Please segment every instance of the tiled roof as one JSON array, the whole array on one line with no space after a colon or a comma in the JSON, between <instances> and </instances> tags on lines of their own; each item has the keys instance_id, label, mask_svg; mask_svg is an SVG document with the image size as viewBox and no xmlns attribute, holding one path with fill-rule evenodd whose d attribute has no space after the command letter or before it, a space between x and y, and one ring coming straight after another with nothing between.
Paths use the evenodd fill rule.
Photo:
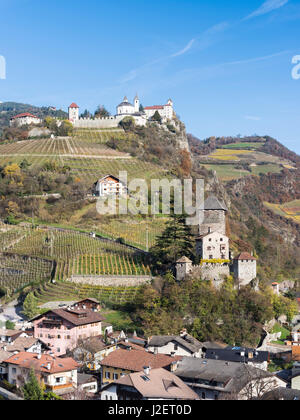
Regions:
<instances>
[{"instance_id":1,"label":"tiled roof","mask_svg":"<svg viewBox=\"0 0 300 420\"><path fill-rule=\"evenodd\" d=\"M34 318L32 321L35 320L40 319L51 313L61 318L66 320L71 323L75 326L88 325L86 324L97 323L102 321L105 319L98 313L93 311L87 310L78 310L58 309L54 309L45 313ZM86 316L82 315L86 314Z\"/></svg>"},{"instance_id":2,"label":"tiled roof","mask_svg":"<svg viewBox=\"0 0 300 420\"><path fill-rule=\"evenodd\" d=\"M238 255L238 256L233 259L236 260L250 260L255 261L256 259L256 258L252 256L252 255L247 252L242 252L242 253Z\"/></svg>"},{"instance_id":3,"label":"tiled roof","mask_svg":"<svg viewBox=\"0 0 300 420\"><path fill-rule=\"evenodd\" d=\"M149 106L144 108L144 110L155 110L164 109L164 106L160 106L156 105L158 106Z\"/></svg>"},{"instance_id":4,"label":"tiled roof","mask_svg":"<svg viewBox=\"0 0 300 420\"><path fill-rule=\"evenodd\" d=\"M79 108L79 107L76 103L72 103L69 107L70 108Z\"/></svg>"},{"instance_id":5,"label":"tiled roof","mask_svg":"<svg viewBox=\"0 0 300 420\"><path fill-rule=\"evenodd\" d=\"M124 350L120 349L113 352L101 361L101 365L105 366L118 368L135 372L138 372L143 370L145 366L150 366L152 369L170 366L173 363L181 359L181 357L171 357L161 354L156 355L152 353L145 352L138 350Z\"/></svg>"},{"instance_id":6,"label":"tiled roof","mask_svg":"<svg viewBox=\"0 0 300 420\"><path fill-rule=\"evenodd\" d=\"M33 369L37 371L51 373L49 374L64 372L77 369L79 365L74 359L70 358L57 358L53 356L43 354L39 356L39 355L32 353L25 352L21 352L8 358L5 362L10 364L19 366L24 368Z\"/></svg>"},{"instance_id":7,"label":"tiled roof","mask_svg":"<svg viewBox=\"0 0 300 420\"><path fill-rule=\"evenodd\" d=\"M11 344L4 343L0 344L0 347L4 348L5 346L8 351L12 352L16 352L16 351L20 352L25 351L29 349L35 344L39 341L39 339L32 337L19 337Z\"/></svg>"},{"instance_id":8,"label":"tiled roof","mask_svg":"<svg viewBox=\"0 0 300 420\"><path fill-rule=\"evenodd\" d=\"M223 210L227 212L228 210L225 204L221 203L215 196L209 196L205 202L204 203L204 210Z\"/></svg>"},{"instance_id":9,"label":"tiled roof","mask_svg":"<svg viewBox=\"0 0 300 420\"><path fill-rule=\"evenodd\" d=\"M25 332L21 330L20 330L0 329L0 336L13 337L17 337L23 333Z\"/></svg>"},{"instance_id":10,"label":"tiled roof","mask_svg":"<svg viewBox=\"0 0 300 420\"><path fill-rule=\"evenodd\" d=\"M203 344L193 337L191 335L187 334L187 335L183 337L179 336L155 336L151 337L149 342L148 347L162 347L166 345L171 342L175 342L187 349L191 352L194 353L198 352L203 346Z\"/></svg>"},{"instance_id":11,"label":"tiled roof","mask_svg":"<svg viewBox=\"0 0 300 420\"><path fill-rule=\"evenodd\" d=\"M116 382L116 384L128 386L132 386L134 388L145 398L158 398L174 400L197 400L199 399L198 395L187 386L182 380L172 373L162 368L151 370L148 375L145 375L143 371L137 373L133 373L122 378Z\"/></svg>"},{"instance_id":12,"label":"tiled roof","mask_svg":"<svg viewBox=\"0 0 300 420\"><path fill-rule=\"evenodd\" d=\"M28 117L39 119L40 118L32 114L28 113L22 113L20 114L19 114L11 118L12 120L14 119Z\"/></svg>"},{"instance_id":13,"label":"tiled roof","mask_svg":"<svg viewBox=\"0 0 300 420\"><path fill-rule=\"evenodd\" d=\"M0 349L0 363L1 363L9 358L12 354L11 352L5 351Z\"/></svg>"}]
</instances>

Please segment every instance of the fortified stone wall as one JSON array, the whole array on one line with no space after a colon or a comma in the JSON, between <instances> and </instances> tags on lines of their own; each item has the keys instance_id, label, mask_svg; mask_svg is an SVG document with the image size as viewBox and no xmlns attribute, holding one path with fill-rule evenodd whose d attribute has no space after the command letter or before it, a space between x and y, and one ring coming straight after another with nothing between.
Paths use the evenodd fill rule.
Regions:
<instances>
[{"instance_id":1,"label":"fortified stone wall","mask_svg":"<svg viewBox=\"0 0 300 420\"><path fill-rule=\"evenodd\" d=\"M76 120L73 124L75 128L79 128L100 129L104 129L115 128L119 127L119 123L127 116L125 115L120 115L116 116L113 116L101 118L92 119L90 118L82 118L78 120ZM147 120L146 119L139 116L127 115L130 117L134 118L136 125L145 126L147 122Z\"/></svg>"},{"instance_id":2,"label":"fortified stone wall","mask_svg":"<svg viewBox=\"0 0 300 420\"><path fill-rule=\"evenodd\" d=\"M121 287L119 286L126 287L132 287L150 283L153 277L149 276L104 276L106 275L100 276L95 276L89 275L83 276L72 276L68 281L78 284L87 284L95 286L108 286Z\"/></svg>"},{"instance_id":3,"label":"fortified stone wall","mask_svg":"<svg viewBox=\"0 0 300 420\"><path fill-rule=\"evenodd\" d=\"M105 118L98 118L94 119L86 118L82 118L74 122L74 127L77 128L88 128L92 129L101 128L117 128L122 118L118 117L107 117Z\"/></svg>"}]
</instances>

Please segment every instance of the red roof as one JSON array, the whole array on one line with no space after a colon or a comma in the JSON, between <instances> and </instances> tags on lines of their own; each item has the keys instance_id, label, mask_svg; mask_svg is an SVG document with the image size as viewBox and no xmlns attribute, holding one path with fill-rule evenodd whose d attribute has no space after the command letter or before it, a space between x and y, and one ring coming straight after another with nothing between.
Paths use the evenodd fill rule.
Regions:
<instances>
[{"instance_id":1,"label":"red roof","mask_svg":"<svg viewBox=\"0 0 300 420\"><path fill-rule=\"evenodd\" d=\"M256 258L251 255L247 252L242 252L242 253L238 255L235 259L236 260L253 260L253 261L257 260Z\"/></svg>"},{"instance_id":2,"label":"red roof","mask_svg":"<svg viewBox=\"0 0 300 420\"><path fill-rule=\"evenodd\" d=\"M22 113L20 114L19 114L11 118L12 119L22 118L27 117L35 118L39 119L40 118L32 114L28 113Z\"/></svg>"},{"instance_id":3,"label":"red roof","mask_svg":"<svg viewBox=\"0 0 300 420\"><path fill-rule=\"evenodd\" d=\"M70 108L79 108L79 107L76 103L72 103L69 107Z\"/></svg>"},{"instance_id":4,"label":"red roof","mask_svg":"<svg viewBox=\"0 0 300 420\"><path fill-rule=\"evenodd\" d=\"M155 110L162 109L165 107L161 106L150 106L148 107L143 108L146 110Z\"/></svg>"},{"instance_id":5,"label":"red roof","mask_svg":"<svg viewBox=\"0 0 300 420\"><path fill-rule=\"evenodd\" d=\"M145 366L149 366L153 369L158 368L168 367L173 363L182 359L182 357L172 357L162 354L157 354L149 353L145 351L137 350L126 350L120 349L111 353L99 363L103 366L112 367L126 370L138 372L142 371Z\"/></svg>"},{"instance_id":6,"label":"red roof","mask_svg":"<svg viewBox=\"0 0 300 420\"><path fill-rule=\"evenodd\" d=\"M37 354L25 352L21 352L12 356L5 361L5 363L9 363L15 365L17 365L24 368L33 369L37 371L51 373L49 374L64 372L68 371L75 370L80 366L74 359L70 358L57 358L53 356L44 354L39 357Z\"/></svg>"}]
</instances>

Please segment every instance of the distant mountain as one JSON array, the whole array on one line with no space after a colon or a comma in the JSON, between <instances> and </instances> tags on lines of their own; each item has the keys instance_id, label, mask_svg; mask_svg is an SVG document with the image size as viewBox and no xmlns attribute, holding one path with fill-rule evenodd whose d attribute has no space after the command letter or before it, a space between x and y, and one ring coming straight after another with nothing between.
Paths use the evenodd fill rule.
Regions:
<instances>
[{"instance_id":1,"label":"distant mountain","mask_svg":"<svg viewBox=\"0 0 300 420\"><path fill-rule=\"evenodd\" d=\"M53 106L45 107L39 107L28 104L25 104L13 102L5 102L0 104L0 130L4 128L9 126L10 119L14 116L18 114L27 112L35 115L41 118L48 116L59 118L68 118L68 114L61 110L54 110Z\"/></svg>"}]
</instances>

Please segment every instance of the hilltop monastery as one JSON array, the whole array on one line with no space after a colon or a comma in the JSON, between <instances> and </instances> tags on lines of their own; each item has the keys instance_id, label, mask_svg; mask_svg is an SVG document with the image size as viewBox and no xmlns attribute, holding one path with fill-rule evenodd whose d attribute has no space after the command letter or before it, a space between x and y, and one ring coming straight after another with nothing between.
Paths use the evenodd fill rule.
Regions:
<instances>
[{"instance_id":1,"label":"hilltop monastery","mask_svg":"<svg viewBox=\"0 0 300 420\"><path fill-rule=\"evenodd\" d=\"M79 118L79 107L76 103L72 103L69 107L69 120L71 121L75 128L116 128L123 119L128 116L132 117L135 121L136 125L145 126L147 121L151 120L155 113L158 112L165 123L169 120L171 121L175 115L173 106L173 102L170 98L166 105L161 105L149 106L142 108L138 95L136 95L131 105L126 96L121 103L117 106L116 115L102 118Z\"/></svg>"}]
</instances>

